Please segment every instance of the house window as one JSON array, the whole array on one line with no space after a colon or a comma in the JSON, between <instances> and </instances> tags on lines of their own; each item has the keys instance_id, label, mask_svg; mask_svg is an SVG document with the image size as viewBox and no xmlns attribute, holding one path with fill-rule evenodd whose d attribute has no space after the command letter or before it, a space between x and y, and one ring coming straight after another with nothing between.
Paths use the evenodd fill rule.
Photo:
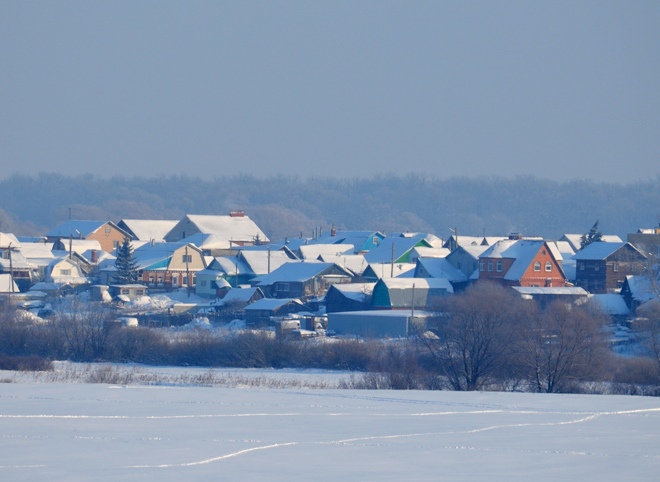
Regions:
<instances>
[{"instance_id":1,"label":"house window","mask_svg":"<svg viewBox=\"0 0 660 482\"><path fill-rule=\"evenodd\" d=\"M618 262L614 262L612 266L614 272L618 272L619 270L619 264Z\"/></svg>"},{"instance_id":2,"label":"house window","mask_svg":"<svg viewBox=\"0 0 660 482\"><path fill-rule=\"evenodd\" d=\"M276 289L279 292L286 292L290 291L290 284L288 283L278 283Z\"/></svg>"},{"instance_id":3,"label":"house window","mask_svg":"<svg viewBox=\"0 0 660 482\"><path fill-rule=\"evenodd\" d=\"M130 292L129 289L122 289L121 292L121 294L125 295L129 295Z\"/></svg>"},{"instance_id":4,"label":"house window","mask_svg":"<svg viewBox=\"0 0 660 482\"><path fill-rule=\"evenodd\" d=\"M163 282L163 279L162 275L159 275L157 279L157 283L160 284L164 283Z\"/></svg>"},{"instance_id":5,"label":"house window","mask_svg":"<svg viewBox=\"0 0 660 482\"><path fill-rule=\"evenodd\" d=\"M201 282L201 286L204 287L208 286L207 285L207 281L205 280L204 280Z\"/></svg>"},{"instance_id":6,"label":"house window","mask_svg":"<svg viewBox=\"0 0 660 482\"><path fill-rule=\"evenodd\" d=\"M551 272L552 270L552 263L548 261L548 262L545 263L545 271L547 272Z\"/></svg>"},{"instance_id":7,"label":"house window","mask_svg":"<svg viewBox=\"0 0 660 482\"><path fill-rule=\"evenodd\" d=\"M502 261L498 259L496 267L497 272L502 272Z\"/></svg>"},{"instance_id":8,"label":"house window","mask_svg":"<svg viewBox=\"0 0 660 482\"><path fill-rule=\"evenodd\" d=\"M173 286L177 286L178 284L178 276L173 276L172 279L172 284Z\"/></svg>"},{"instance_id":9,"label":"house window","mask_svg":"<svg viewBox=\"0 0 660 482\"><path fill-rule=\"evenodd\" d=\"M578 269L580 270L584 270L585 268L585 263L583 262L578 262Z\"/></svg>"},{"instance_id":10,"label":"house window","mask_svg":"<svg viewBox=\"0 0 660 482\"><path fill-rule=\"evenodd\" d=\"M105 228L105 232L106 234L110 234L111 232L111 228L110 226L106 226Z\"/></svg>"},{"instance_id":11,"label":"house window","mask_svg":"<svg viewBox=\"0 0 660 482\"><path fill-rule=\"evenodd\" d=\"M182 254L182 262L185 263L191 263L192 261L192 255L188 254L184 254L183 256Z\"/></svg>"},{"instance_id":12,"label":"house window","mask_svg":"<svg viewBox=\"0 0 660 482\"><path fill-rule=\"evenodd\" d=\"M60 271L60 275L63 276L71 276L71 269L61 269Z\"/></svg>"},{"instance_id":13,"label":"house window","mask_svg":"<svg viewBox=\"0 0 660 482\"><path fill-rule=\"evenodd\" d=\"M539 261L535 261L537 262L534 262L533 268L535 272L540 272L541 270L541 263Z\"/></svg>"},{"instance_id":14,"label":"house window","mask_svg":"<svg viewBox=\"0 0 660 482\"><path fill-rule=\"evenodd\" d=\"M493 263L492 261L488 261L488 271L491 272L493 271Z\"/></svg>"},{"instance_id":15,"label":"house window","mask_svg":"<svg viewBox=\"0 0 660 482\"><path fill-rule=\"evenodd\" d=\"M148 282L149 280L149 284L153 284L154 280L154 276L153 275L149 275Z\"/></svg>"},{"instance_id":16,"label":"house window","mask_svg":"<svg viewBox=\"0 0 660 482\"><path fill-rule=\"evenodd\" d=\"M183 286L187 286L188 284L188 280L187 276L183 276L182 279L182 284Z\"/></svg>"},{"instance_id":17,"label":"house window","mask_svg":"<svg viewBox=\"0 0 660 482\"><path fill-rule=\"evenodd\" d=\"M113 248L115 248L115 249L119 247L120 244L119 241L113 241Z\"/></svg>"},{"instance_id":18,"label":"house window","mask_svg":"<svg viewBox=\"0 0 660 482\"><path fill-rule=\"evenodd\" d=\"M479 264L480 271L485 271L485 262L481 261Z\"/></svg>"}]
</instances>

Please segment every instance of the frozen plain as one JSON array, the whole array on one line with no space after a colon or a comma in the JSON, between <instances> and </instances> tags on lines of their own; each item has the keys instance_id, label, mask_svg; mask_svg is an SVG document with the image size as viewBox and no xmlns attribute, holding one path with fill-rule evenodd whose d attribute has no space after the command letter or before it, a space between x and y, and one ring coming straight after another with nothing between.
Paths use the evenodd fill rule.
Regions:
<instances>
[{"instance_id":1,"label":"frozen plain","mask_svg":"<svg viewBox=\"0 0 660 482\"><path fill-rule=\"evenodd\" d=\"M228 480L307 481L564 480L657 480L660 472L660 398L623 396L553 395L486 392L386 391L293 388L283 389L161 385L157 386L18 381L0 384L0 481L85 481L92 480L163 481ZM300 374L317 378L325 374ZM272 370L268 376L283 376Z\"/></svg>"}]
</instances>

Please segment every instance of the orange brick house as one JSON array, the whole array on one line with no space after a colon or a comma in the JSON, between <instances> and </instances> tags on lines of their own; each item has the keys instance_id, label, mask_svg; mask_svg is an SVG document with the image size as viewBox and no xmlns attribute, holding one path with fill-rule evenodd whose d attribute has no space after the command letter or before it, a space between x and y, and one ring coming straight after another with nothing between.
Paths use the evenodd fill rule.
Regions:
<instances>
[{"instance_id":1,"label":"orange brick house","mask_svg":"<svg viewBox=\"0 0 660 482\"><path fill-rule=\"evenodd\" d=\"M512 239L498 241L479 256L479 272L478 279L495 282L508 286L545 287L561 287L566 286L566 278L561 263L561 255L548 243L541 239L524 239L512 236Z\"/></svg>"}]
</instances>

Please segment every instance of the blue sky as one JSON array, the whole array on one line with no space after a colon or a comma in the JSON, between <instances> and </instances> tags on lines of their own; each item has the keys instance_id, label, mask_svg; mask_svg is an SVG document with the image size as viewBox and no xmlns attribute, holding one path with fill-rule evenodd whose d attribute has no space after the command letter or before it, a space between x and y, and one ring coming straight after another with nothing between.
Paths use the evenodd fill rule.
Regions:
<instances>
[{"instance_id":1,"label":"blue sky","mask_svg":"<svg viewBox=\"0 0 660 482\"><path fill-rule=\"evenodd\" d=\"M558 181L575 178L612 182L632 182L656 177L660 171L660 2L565 1L553 2L505 1L442 2L338 1L324 2L222 1L40 1L0 1L0 178L16 173L58 172L70 175L89 173L102 177L179 175L210 177L241 174L313 177L370 177L383 174L420 173L435 177L533 175Z\"/></svg>"}]
</instances>

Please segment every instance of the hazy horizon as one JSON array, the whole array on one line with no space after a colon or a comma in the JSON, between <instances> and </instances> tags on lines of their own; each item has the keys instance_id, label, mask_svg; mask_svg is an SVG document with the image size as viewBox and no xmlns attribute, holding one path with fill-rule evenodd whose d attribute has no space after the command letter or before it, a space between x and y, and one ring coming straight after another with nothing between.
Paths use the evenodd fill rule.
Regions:
<instances>
[{"instance_id":1,"label":"hazy horizon","mask_svg":"<svg viewBox=\"0 0 660 482\"><path fill-rule=\"evenodd\" d=\"M492 2L425 1L303 2L116 1L0 2L0 180L19 174L60 173L67 176L91 174L100 178L186 176L205 178L240 175L370 179L377 176L417 174L436 179L493 177L508 179L524 176L560 181L581 180L626 184L657 178L659 173L660 133L660 2L527 2L519 0Z\"/></svg>"}]
</instances>

